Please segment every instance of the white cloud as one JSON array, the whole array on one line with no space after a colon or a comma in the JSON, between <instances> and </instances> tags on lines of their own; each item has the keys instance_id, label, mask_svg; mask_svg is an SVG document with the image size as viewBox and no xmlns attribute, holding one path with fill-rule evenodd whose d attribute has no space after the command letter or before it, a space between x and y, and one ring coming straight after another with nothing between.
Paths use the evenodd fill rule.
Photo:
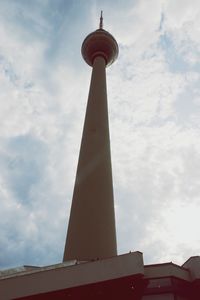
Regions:
<instances>
[{"instance_id":1,"label":"white cloud","mask_svg":"<svg viewBox=\"0 0 200 300\"><path fill-rule=\"evenodd\" d=\"M112 154L119 252L125 252L133 249L143 251L146 263L170 260L180 263L199 251L199 222L196 217L198 211L199 193L199 163L200 159L199 130L199 29L199 18L200 4L195 0L193 6L187 1L147 1L141 1L127 1L125 5L118 3L114 11L112 2L103 2L101 8L98 1L90 7L85 4L81 6L83 12L74 5L61 2L52 9L50 1L44 1L38 6L31 1L31 11L28 3L11 1L7 4L1 4L2 12L0 31L0 80L1 84L0 97L1 140L0 157L1 174L0 179L0 199L1 203L0 220L1 253L0 262L1 267L15 266L21 264L50 264L62 259L63 250L70 207L91 71L82 61L79 48L86 32L94 29L91 24L98 24L95 19L104 8L105 26L118 40L120 47L120 54L117 62L107 70ZM187 214L188 221L186 229L185 220ZM87 17L83 23L87 10ZM193 233L189 237L190 229Z\"/></svg>"}]
</instances>

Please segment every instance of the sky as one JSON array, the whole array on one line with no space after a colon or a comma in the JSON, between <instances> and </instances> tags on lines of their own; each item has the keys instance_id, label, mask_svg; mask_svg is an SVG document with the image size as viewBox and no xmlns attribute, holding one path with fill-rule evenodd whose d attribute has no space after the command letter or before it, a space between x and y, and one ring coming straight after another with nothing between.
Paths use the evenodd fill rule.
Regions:
<instances>
[{"instance_id":1,"label":"sky","mask_svg":"<svg viewBox=\"0 0 200 300\"><path fill-rule=\"evenodd\" d=\"M116 39L119 45L119 56L117 61L107 69L107 80L111 147L118 249L119 254L135 251L142 251L145 264L167 262L171 261L181 265L191 256L200 255L200 71L200 0L126 0L122 1L106 0L0 0L0 212L0 269L10 268L23 265L34 265L41 266L55 264L62 261L83 125L91 73L91 69L82 59L80 49L84 38L98 27L100 11L104 10L104 26Z\"/></svg>"}]
</instances>

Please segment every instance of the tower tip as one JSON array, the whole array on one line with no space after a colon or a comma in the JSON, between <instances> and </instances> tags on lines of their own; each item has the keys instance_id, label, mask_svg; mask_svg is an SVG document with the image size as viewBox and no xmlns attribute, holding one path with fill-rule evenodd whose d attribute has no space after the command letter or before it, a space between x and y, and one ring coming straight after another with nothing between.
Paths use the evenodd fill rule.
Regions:
<instances>
[{"instance_id":1,"label":"tower tip","mask_svg":"<svg viewBox=\"0 0 200 300\"><path fill-rule=\"evenodd\" d=\"M101 10L100 20L99 29L103 29L103 11Z\"/></svg>"}]
</instances>

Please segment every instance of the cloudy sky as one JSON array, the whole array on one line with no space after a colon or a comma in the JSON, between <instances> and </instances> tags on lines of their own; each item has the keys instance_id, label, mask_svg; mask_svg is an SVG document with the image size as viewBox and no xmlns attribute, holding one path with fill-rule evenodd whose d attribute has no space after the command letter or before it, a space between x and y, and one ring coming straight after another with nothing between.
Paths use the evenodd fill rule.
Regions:
<instances>
[{"instance_id":1,"label":"cloudy sky","mask_svg":"<svg viewBox=\"0 0 200 300\"><path fill-rule=\"evenodd\" d=\"M0 268L8 268L26 264L35 265L45 265L59 263L62 259L77 163L91 72L91 68L83 62L80 52L81 44L86 35L97 28L100 10L104 10L104 28L111 32L118 41L120 52L117 62L107 69L110 128L118 246L119 254L135 250L143 251L145 264L171 261L181 264L191 256L200 254L200 72L200 0L127 0L123 1L89 0L0 0L0 212Z\"/></svg>"}]
</instances>

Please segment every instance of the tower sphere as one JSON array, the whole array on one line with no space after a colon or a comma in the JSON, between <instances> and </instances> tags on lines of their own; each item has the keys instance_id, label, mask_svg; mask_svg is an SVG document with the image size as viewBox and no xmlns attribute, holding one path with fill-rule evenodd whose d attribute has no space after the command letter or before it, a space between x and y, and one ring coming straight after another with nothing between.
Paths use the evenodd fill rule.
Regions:
<instances>
[{"instance_id":1,"label":"tower sphere","mask_svg":"<svg viewBox=\"0 0 200 300\"><path fill-rule=\"evenodd\" d=\"M106 65L107 66L111 65L116 59L118 55L119 50L118 49L118 45L116 41L112 35L108 32L101 28L91 33L87 36L83 42L81 51L83 57L87 64L91 65L92 67L95 57L100 56L101 56L105 59Z\"/></svg>"}]
</instances>

